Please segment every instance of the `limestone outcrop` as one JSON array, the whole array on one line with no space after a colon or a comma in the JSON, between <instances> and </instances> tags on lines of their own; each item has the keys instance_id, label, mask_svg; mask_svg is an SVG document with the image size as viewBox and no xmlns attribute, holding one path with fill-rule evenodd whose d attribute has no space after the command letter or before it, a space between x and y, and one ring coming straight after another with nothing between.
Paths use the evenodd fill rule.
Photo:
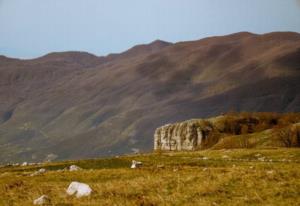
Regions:
<instances>
[{"instance_id":1,"label":"limestone outcrop","mask_svg":"<svg viewBox=\"0 0 300 206\"><path fill-rule=\"evenodd\" d=\"M210 122L205 120L200 119L198 120L191 120L180 123L170 124L165 125L157 129L156 130L154 136L154 149L157 150L192 150L201 149L205 147L211 142L209 138L213 133L214 127Z\"/></svg>"},{"instance_id":2,"label":"limestone outcrop","mask_svg":"<svg viewBox=\"0 0 300 206\"><path fill-rule=\"evenodd\" d=\"M172 151L191 150L196 150L210 148L220 149L229 148L237 148L274 147L300 147L300 128L299 124L300 120L299 114L287 114L285 115L273 113L232 113L234 114L221 115L216 117L205 119L194 119L172 124L167 124L161 127L157 128L154 134L154 150Z\"/></svg>"}]
</instances>

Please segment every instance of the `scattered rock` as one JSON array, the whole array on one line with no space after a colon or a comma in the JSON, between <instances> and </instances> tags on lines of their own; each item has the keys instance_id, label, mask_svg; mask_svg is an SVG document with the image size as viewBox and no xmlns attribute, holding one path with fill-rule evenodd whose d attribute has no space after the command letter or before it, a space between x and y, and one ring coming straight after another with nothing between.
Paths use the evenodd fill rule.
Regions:
<instances>
[{"instance_id":1,"label":"scattered rock","mask_svg":"<svg viewBox=\"0 0 300 206\"><path fill-rule=\"evenodd\" d=\"M133 168L133 169L141 166L142 164L143 163L138 161L132 160L132 163L131 168Z\"/></svg>"},{"instance_id":2,"label":"scattered rock","mask_svg":"<svg viewBox=\"0 0 300 206\"><path fill-rule=\"evenodd\" d=\"M66 191L68 195L76 195L77 199L78 198L86 196L89 196L91 194L92 190L89 185L88 185L84 183L76 182L72 182L69 186L67 190Z\"/></svg>"},{"instance_id":3,"label":"scattered rock","mask_svg":"<svg viewBox=\"0 0 300 206\"><path fill-rule=\"evenodd\" d=\"M34 176L39 175L46 172L46 169L42 168L37 171L31 174L30 176Z\"/></svg>"},{"instance_id":4,"label":"scattered rock","mask_svg":"<svg viewBox=\"0 0 300 206\"><path fill-rule=\"evenodd\" d=\"M75 165L71 165L69 168L69 171L78 171L83 169Z\"/></svg>"},{"instance_id":5,"label":"scattered rock","mask_svg":"<svg viewBox=\"0 0 300 206\"><path fill-rule=\"evenodd\" d=\"M21 164L18 163L14 163L13 166L19 166Z\"/></svg>"},{"instance_id":6,"label":"scattered rock","mask_svg":"<svg viewBox=\"0 0 300 206\"><path fill-rule=\"evenodd\" d=\"M33 203L35 205L46 205L51 203L51 202L50 198L46 195L42 195L42 196L34 200Z\"/></svg>"},{"instance_id":7,"label":"scattered rock","mask_svg":"<svg viewBox=\"0 0 300 206\"><path fill-rule=\"evenodd\" d=\"M162 163L161 165L157 165L157 168L164 168L165 167Z\"/></svg>"}]
</instances>

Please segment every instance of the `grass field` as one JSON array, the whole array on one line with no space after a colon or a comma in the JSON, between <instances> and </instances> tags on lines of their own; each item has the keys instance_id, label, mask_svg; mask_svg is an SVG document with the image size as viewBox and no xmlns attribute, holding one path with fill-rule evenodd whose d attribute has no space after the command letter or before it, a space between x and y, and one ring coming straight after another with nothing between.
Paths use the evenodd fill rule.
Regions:
<instances>
[{"instance_id":1,"label":"grass field","mask_svg":"<svg viewBox=\"0 0 300 206\"><path fill-rule=\"evenodd\" d=\"M158 153L128 156L105 159L97 159L51 163L35 166L26 166L4 167L0 168L0 205L32 205L33 200L46 193L51 199L51 205L69 206L74 205L155 205L232 205L300 205L300 149L274 149L209 150L194 152ZM91 196L78 199L67 195L65 191L72 181L77 181L89 184L93 191ZM59 170L74 164L81 166L83 170L71 172ZM135 169L130 169L132 159L144 162L141 168ZM35 176L29 176L40 168L45 168L48 172Z\"/></svg>"}]
</instances>

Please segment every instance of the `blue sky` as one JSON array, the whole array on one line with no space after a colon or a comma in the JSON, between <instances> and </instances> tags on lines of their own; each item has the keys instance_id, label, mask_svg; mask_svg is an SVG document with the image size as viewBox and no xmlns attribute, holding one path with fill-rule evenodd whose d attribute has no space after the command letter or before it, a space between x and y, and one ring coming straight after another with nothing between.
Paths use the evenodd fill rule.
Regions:
<instances>
[{"instance_id":1,"label":"blue sky","mask_svg":"<svg viewBox=\"0 0 300 206\"><path fill-rule=\"evenodd\" d=\"M241 31L248 31L256 33L263 33L275 31L291 31L300 32L300 1L296 0L170 0L0 0L0 54L12 57L23 58L34 58L55 51L86 51L100 56L123 51L137 44L146 43L159 39L173 42L199 39L207 36L228 34Z\"/></svg>"}]
</instances>

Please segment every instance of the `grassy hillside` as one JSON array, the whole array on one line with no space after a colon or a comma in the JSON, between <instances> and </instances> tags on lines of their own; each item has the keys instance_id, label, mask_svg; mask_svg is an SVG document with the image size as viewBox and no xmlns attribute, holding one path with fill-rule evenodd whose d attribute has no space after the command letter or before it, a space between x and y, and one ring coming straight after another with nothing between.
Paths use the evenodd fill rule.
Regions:
<instances>
[{"instance_id":1,"label":"grassy hillside","mask_svg":"<svg viewBox=\"0 0 300 206\"><path fill-rule=\"evenodd\" d=\"M195 41L172 43L156 41L146 45L138 45L122 53L101 57L82 52L62 52L52 53L36 59L26 60L13 59L0 56L0 162L44 161L50 155L60 160L86 158L131 153L135 148L144 151L152 151L153 135L156 128L167 123L172 123L193 118L205 118L218 115L231 110L240 111L300 112L300 34L288 32L277 32L259 35L243 32L224 36L207 38Z\"/></svg>"},{"instance_id":2,"label":"grassy hillside","mask_svg":"<svg viewBox=\"0 0 300 206\"><path fill-rule=\"evenodd\" d=\"M273 149L260 149L209 150L194 152L158 153L118 157L107 159L97 159L51 163L35 166L28 166L4 167L0 168L0 205L32 205L32 201L43 194L49 195L53 205L69 206L74 205L146 205L210 205L214 206L219 205L300 205L300 149L275 148ZM90 185L93 190L92 196L79 199L67 196L65 191L71 181L80 181ZM58 170L75 163L84 170L74 172ZM143 167L136 169L129 169L132 159L143 161ZM47 168L46 173L32 177L31 174L40 168Z\"/></svg>"}]
</instances>

